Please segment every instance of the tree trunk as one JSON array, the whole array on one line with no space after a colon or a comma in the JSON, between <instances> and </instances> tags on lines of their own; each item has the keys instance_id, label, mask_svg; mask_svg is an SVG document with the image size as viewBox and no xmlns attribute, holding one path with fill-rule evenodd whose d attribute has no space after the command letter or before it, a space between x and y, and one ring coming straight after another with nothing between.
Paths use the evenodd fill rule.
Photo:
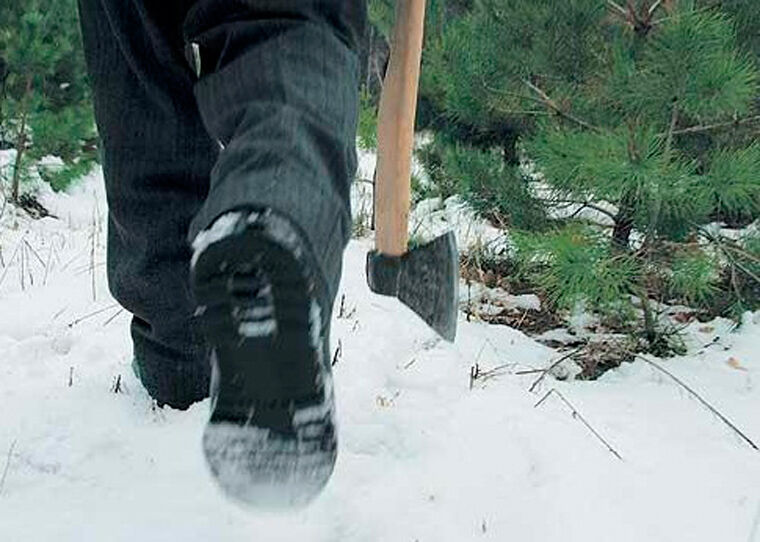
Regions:
<instances>
[{"instance_id":1,"label":"tree trunk","mask_svg":"<svg viewBox=\"0 0 760 542\"><path fill-rule=\"evenodd\" d=\"M615 218L615 223L612 238L613 249L623 251L628 250L630 243L630 236L632 232L634 223L634 214L635 210L634 203L634 197L630 192L626 192L621 199L618 212Z\"/></svg>"},{"instance_id":2,"label":"tree trunk","mask_svg":"<svg viewBox=\"0 0 760 542\"><path fill-rule=\"evenodd\" d=\"M27 137L27 126L29 102L33 87L33 79L30 74L27 78L25 92L22 102L21 115L21 120L17 134L16 149L17 152L15 160L11 194L11 202L18 203L22 163L23 156L26 149Z\"/></svg>"},{"instance_id":3,"label":"tree trunk","mask_svg":"<svg viewBox=\"0 0 760 542\"><path fill-rule=\"evenodd\" d=\"M503 149L503 158L506 164L512 166L518 166L520 162L519 159L519 155L517 147L518 137L519 139L517 132L514 132L504 141L502 149Z\"/></svg>"}]
</instances>

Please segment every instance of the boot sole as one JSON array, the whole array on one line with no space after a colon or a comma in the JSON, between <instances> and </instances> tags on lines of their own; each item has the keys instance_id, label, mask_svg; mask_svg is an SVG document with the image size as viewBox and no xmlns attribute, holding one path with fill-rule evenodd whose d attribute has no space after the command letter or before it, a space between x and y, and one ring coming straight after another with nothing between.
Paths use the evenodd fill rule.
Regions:
<instances>
[{"instance_id":1,"label":"boot sole","mask_svg":"<svg viewBox=\"0 0 760 542\"><path fill-rule=\"evenodd\" d=\"M320 492L331 476L337 455L332 382L327 354L329 321L325 321L318 301L322 292L314 272L317 268L308 250L287 221L270 213L242 213L228 225L229 232L209 244L195 257L191 277L202 328L213 349L212 412L203 437L203 451L212 474L224 491L235 499L251 505L270 507L296 506L308 503Z\"/></svg>"}]
</instances>

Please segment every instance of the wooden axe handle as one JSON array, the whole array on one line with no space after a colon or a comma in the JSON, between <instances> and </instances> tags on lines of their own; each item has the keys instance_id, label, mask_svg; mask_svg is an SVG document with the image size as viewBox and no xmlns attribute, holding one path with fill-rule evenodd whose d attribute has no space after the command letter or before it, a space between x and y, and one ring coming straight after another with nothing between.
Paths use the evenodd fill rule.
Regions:
<instances>
[{"instance_id":1,"label":"wooden axe handle","mask_svg":"<svg viewBox=\"0 0 760 542\"><path fill-rule=\"evenodd\" d=\"M380 102L378 124L378 159L375 191L376 233L376 244L378 252L390 256L401 256L407 251L408 239L408 223L411 201L411 168L419 78L422 52L426 0L397 0L394 30L390 57Z\"/></svg>"}]
</instances>

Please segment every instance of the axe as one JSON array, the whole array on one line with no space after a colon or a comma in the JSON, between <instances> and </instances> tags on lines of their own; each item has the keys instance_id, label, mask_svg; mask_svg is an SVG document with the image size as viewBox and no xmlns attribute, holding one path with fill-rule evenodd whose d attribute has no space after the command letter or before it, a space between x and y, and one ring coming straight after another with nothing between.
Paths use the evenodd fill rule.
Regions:
<instances>
[{"instance_id":1,"label":"axe","mask_svg":"<svg viewBox=\"0 0 760 542\"><path fill-rule=\"evenodd\" d=\"M378 161L375 185L376 249L367 255L367 276L370 289L377 294L396 297L413 311L446 340L453 341L456 333L459 275L459 263L455 236L450 232L428 243L408 250L408 223L411 201L411 167L425 12L425 0L397 0L391 53L380 102L378 122Z\"/></svg>"}]
</instances>

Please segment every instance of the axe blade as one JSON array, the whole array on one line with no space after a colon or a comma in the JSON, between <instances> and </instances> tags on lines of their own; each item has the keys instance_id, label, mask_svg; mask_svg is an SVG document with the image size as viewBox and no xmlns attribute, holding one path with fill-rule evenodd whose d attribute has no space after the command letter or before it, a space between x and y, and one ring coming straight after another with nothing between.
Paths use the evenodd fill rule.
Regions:
<instances>
[{"instance_id":1,"label":"axe blade","mask_svg":"<svg viewBox=\"0 0 760 542\"><path fill-rule=\"evenodd\" d=\"M455 340L457 324L459 276L459 258L454 234L450 232L430 242L414 248L400 257L387 256L376 251L369 252L367 260L367 278L370 289L375 293L382 295L396 297L420 317L443 338L451 342Z\"/></svg>"}]
</instances>

